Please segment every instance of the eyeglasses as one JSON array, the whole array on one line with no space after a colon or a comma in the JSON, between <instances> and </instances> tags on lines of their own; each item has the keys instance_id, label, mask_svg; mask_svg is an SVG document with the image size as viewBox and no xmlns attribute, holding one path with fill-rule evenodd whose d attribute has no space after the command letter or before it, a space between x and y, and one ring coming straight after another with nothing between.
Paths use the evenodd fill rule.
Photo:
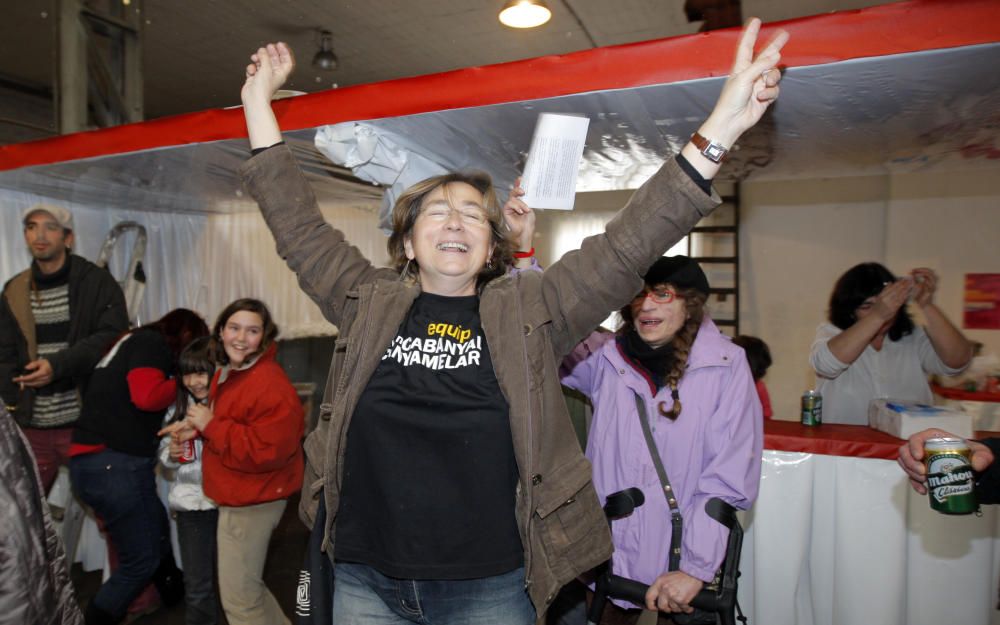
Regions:
<instances>
[{"instance_id":1,"label":"eyeglasses","mask_svg":"<svg viewBox=\"0 0 1000 625\"><path fill-rule=\"evenodd\" d=\"M436 223L442 223L448 220L453 211L458 214L462 222L468 225L484 225L488 220L486 213L480 208L472 206L467 206L459 208L454 208L443 203L439 204L436 203L423 210L418 216Z\"/></svg>"},{"instance_id":2,"label":"eyeglasses","mask_svg":"<svg viewBox=\"0 0 1000 625\"><path fill-rule=\"evenodd\" d=\"M633 299L633 304L639 304L649 296L655 303L662 304L669 304L679 297L674 291L667 289L651 289L648 286Z\"/></svg>"}]
</instances>

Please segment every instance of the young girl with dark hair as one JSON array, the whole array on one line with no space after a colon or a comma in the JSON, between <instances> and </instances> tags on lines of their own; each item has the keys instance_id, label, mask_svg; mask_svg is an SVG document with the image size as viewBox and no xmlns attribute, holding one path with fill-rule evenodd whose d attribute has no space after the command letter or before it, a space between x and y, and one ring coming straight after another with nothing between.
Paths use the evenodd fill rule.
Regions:
<instances>
[{"instance_id":1,"label":"young girl with dark hair","mask_svg":"<svg viewBox=\"0 0 1000 625\"><path fill-rule=\"evenodd\" d=\"M189 404L184 422L167 428L179 441L194 436L193 427L203 439L203 492L219 505L217 537L219 590L229 625L278 625L289 622L263 581L262 577L270 536L280 520L288 498L300 489L303 475L303 455L301 445L304 429L303 409L296 392L275 357L278 330L266 306L257 299L239 299L222 310L212 330L217 356L224 366L212 378L208 404Z\"/></svg>"},{"instance_id":2,"label":"young girl with dark hair","mask_svg":"<svg viewBox=\"0 0 1000 625\"><path fill-rule=\"evenodd\" d=\"M965 369L972 357L972 346L933 302L938 278L932 270L925 268L914 269L909 275L898 278L881 264L869 262L855 265L838 279L830 298L829 322L819 325L809 358L817 377L817 389L823 396L823 422L867 425L869 405L873 399L882 398L931 403L933 399L927 379L930 374L955 375ZM915 326L905 307L910 299L921 309L926 322L924 327Z\"/></svg>"},{"instance_id":3,"label":"young girl with dark hair","mask_svg":"<svg viewBox=\"0 0 1000 625\"><path fill-rule=\"evenodd\" d=\"M175 517L182 565L185 577L186 625L214 625L221 620L221 608L215 588L216 570L216 539L218 512L215 502L204 494L202 482L203 440L199 437L183 443L168 434L160 440L159 462L170 471L169 506ZM190 343L180 354L177 375L182 383L178 385L175 404L165 417L164 425L183 420L190 405L208 402L210 383L216 367L210 337L202 337Z\"/></svg>"},{"instance_id":4,"label":"young girl with dark hair","mask_svg":"<svg viewBox=\"0 0 1000 625\"><path fill-rule=\"evenodd\" d=\"M751 373L740 348L719 332L705 309L710 284L698 264L686 256L662 257L646 272L644 289L622 310L623 324L616 334L594 333L563 362L562 382L592 399L594 413L585 453L593 465L594 483L601 501L614 492L636 486L644 492L645 504L628 517L613 523L614 573L651 585L646 606L665 612L688 612L689 603L706 582L711 581L723 560L729 530L706 514L705 503L714 496L739 509L747 509L757 497L763 440L761 410ZM647 420L685 523L681 545L671 545L671 514L639 420ZM610 608L620 622L630 622L639 616L630 603L619 603L620 609ZM582 595L559 623L584 622ZM669 555L673 548L681 548L679 570L668 571Z\"/></svg>"},{"instance_id":5,"label":"young girl with dark hair","mask_svg":"<svg viewBox=\"0 0 1000 625\"><path fill-rule=\"evenodd\" d=\"M176 308L159 320L124 335L100 361L91 377L72 439L70 473L74 491L102 520L108 536L119 557L119 566L97 592L87 609L85 617L88 625L116 624L124 617L130 603L151 580L156 585L166 605L180 601L182 591L171 551L166 512L157 495L154 474L158 444L157 431L162 423L165 412L176 396L176 363L181 348L194 339L208 334L207 326L200 316L189 310Z\"/></svg>"},{"instance_id":6,"label":"young girl with dark hair","mask_svg":"<svg viewBox=\"0 0 1000 625\"><path fill-rule=\"evenodd\" d=\"M774 416L768 390L763 379L772 363L772 358L768 345L760 338L747 335L739 335L733 338L733 343L743 348L753 377L762 407L764 420L769 420Z\"/></svg>"}]
</instances>

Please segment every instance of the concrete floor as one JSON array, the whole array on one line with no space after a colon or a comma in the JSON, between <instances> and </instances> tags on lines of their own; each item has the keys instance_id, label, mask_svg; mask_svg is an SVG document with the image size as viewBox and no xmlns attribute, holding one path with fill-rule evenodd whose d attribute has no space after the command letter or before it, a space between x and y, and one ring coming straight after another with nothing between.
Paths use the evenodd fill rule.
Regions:
<instances>
[{"instance_id":1,"label":"concrete floor","mask_svg":"<svg viewBox=\"0 0 1000 625\"><path fill-rule=\"evenodd\" d=\"M290 499L282 519L271 540L264 577L266 583L289 618L294 622L294 610L298 578L309 534L307 529L297 517L298 499L297 495ZM85 573L77 563L70 572L82 609L86 606L101 584L101 571ZM137 618L132 623L143 625L184 625L184 603L168 609L162 608L151 614Z\"/></svg>"}]
</instances>

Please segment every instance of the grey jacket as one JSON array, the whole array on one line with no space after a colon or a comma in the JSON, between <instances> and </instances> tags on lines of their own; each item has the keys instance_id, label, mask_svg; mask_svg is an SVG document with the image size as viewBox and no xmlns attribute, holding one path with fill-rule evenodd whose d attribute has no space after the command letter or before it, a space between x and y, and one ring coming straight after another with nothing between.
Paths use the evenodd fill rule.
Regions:
<instances>
[{"instance_id":1,"label":"grey jacket","mask_svg":"<svg viewBox=\"0 0 1000 625\"><path fill-rule=\"evenodd\" d=\"M68 567L61 541L54 528L34 460L27 442L5 408L0 405L0 529L0 625L82 625L83 621L70 580Z\"/></svg>"},{"instance_id":2,"label":"grey jacket","mask_svg":"<svg viewBox=\"0 0 1000 625\"><path fill-rule=\"evenodd\" d=\"M580 450L566 410L558 374L560 360L613 310L618 309L639 291L646 268L719 203L716 195L709 197L671 160L635 194L625 209L608 224L606 232L590 238L543 273L527 272L497 278L481 289L480 316L499 386L510 406L510 422L519 474L516 513L524 550L526 586L541 622L559 587L610 557L612 547L607 524L592 484L590 466ZM311 525L318 496L324 496L328 515L325 546L329 554L338 509L346 436L359 397L419 291L417 284L400 282L394 270L373 267L343 235L323 220L313 193L286 146L276 146L253 157L241 168L246 187L258 202L281 255L297 275L300 285L341 333L337 339L318 426L305 442L307 461L300 514Z\"/></svg>"},{"instance_id":3,"label":"grey jacket","mask_svg":"<svg viewBox=\"0 0 1000 625\"><path fill-rule=\"evenodd\" d=\"M69 287L70 324L67 348L48 357L55 379L72 378L82 397L85 384L95 366L111 343L129 328L125 299L120 287L108 271L79 256L70 255ZM34 320L30 301L31 269L29 268L9 280L4 286L0 307L0 395L21 426L30 426L34 399L33 388L20 389L12 381L19 369L37 357Z\"/></svg>"}]
</instances>

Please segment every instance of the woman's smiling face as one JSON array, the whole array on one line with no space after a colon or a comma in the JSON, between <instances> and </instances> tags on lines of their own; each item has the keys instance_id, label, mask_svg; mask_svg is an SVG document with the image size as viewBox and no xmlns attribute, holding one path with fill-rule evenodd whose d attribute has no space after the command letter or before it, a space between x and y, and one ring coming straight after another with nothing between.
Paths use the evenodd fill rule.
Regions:
<instances>
[{"instance_id":1,"label":"woman's smiling face","mask_svg":"<svg viewBox=\"0 0 1000 625\"><path fill-rule=\"evenodd\" d=\"M453 182L436 188L425 197L409 238L404 244L407 257L417 260L422 290L442 295L475 295L476 281L493 250L491 227L484 206L483 193L465 182Z\"/></svg>"},{"instance_id":2,"label":"woman's smiling face","mask_svg":"<svg viewBox=\"0 0 1000 625\"><path fill-rule=\"evenodd\" d=\"M226 354L232 366L237 367L242 366L249 357L257 353L263 338L263 320L257 313L244 310L236 312L227 319L221 333L221 340Z\"/></svg>"},{"instance_id":3,"label":"woman's smiling face","mask_svg":"<svg viewBox=\"0 0 1000 625\"><path fill-rule=\"evenodd\" d=\"M184 386L194 398L200 401L206 399L209 394L210 377L208 373L191 373L182 375L182 382Z\"/></svg>"},{"instance_id":4,"label":"woman's smiling face","mask_svg":"<svg viewBox=\"0 0 1000 625\"><path fill-rule=\"evenodd\" d=\"M640 338L649 346L655 348L661 347L670 342L688 318L685 299L677 295L675 288L668 284L659 284L652 287L648 285L633 300L630 306L635 328Z\"/></svg>"}]
</instances>

